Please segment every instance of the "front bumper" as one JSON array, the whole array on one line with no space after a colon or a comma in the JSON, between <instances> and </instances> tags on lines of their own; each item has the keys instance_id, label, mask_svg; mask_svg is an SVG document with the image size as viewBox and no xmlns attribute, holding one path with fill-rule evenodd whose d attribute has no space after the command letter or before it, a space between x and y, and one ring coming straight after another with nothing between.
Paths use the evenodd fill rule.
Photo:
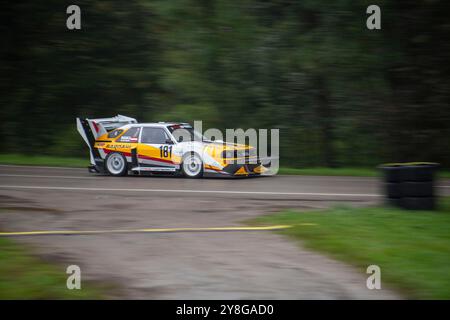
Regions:
<instances>
[{"instance_id":1,"label":"front bumper","mask_svg":"<svg viewBox=\"0 0 450 320\"><path fill-rule=\"evenodd\" d=\"M243 163L231 163L226 165L222 170L225 174L235 176L255 176L263 174L268 171L271 165L271 159L269 158L261 159L263 158L258 158L257 161L246 161Z\"/></svg>"},{"instance_id":2,"label":"front bumper","mask_svg":"<svg viewBox=\"0 0 450 320\"><path fill-rule=\"evenodd\" d=\"M256 168L262 167L261 166L261 164L228 164L221 170L224 172L228 174L237 176L244 175L257 175L261 174L261 171Z\"/></svg>"}]
</instances>

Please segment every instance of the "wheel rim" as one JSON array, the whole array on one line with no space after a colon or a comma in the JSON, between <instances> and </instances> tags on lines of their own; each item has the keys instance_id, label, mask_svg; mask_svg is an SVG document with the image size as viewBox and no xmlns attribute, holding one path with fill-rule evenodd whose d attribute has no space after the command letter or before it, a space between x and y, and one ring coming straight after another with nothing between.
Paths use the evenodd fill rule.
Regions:
<instances>
[{"instance_id":1,"label":"wheel rim","mask_svg":"<svg viewBox=\"0 0 450 320\"><path fill-rule=\"evenodd\" d=\"M113 174L119 174L123 171L125 164L124 160L122 156L118 154L112 154L108 159L108 164L107 162L108 168L108 170Z\"/></svg>"},{"instance_id":2,"label":"wheel rim","mask_svg":"<svg viewBox=\"0 0 450 320\"><path fill-rule=\"evenodd\" d=\"M195 176L199 174L202 168L202 163L200 159L196 156L194 155L190 155L184 160L183 165L184 172L189 176Z\"/></svg>"}]
</instances>

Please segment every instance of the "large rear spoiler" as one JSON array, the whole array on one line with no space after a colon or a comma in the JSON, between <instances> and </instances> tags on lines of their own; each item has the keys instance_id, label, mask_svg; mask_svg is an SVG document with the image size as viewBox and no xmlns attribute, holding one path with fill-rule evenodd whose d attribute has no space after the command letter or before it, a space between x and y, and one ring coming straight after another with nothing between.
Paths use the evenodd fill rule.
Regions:
<instances>
[{"instance_id":1,"label":"large rear spoiler","mask_svg":"<svg viewBox=\"0 0 450 320\"><path fill-rule=\"evenodd\" d=\"M109 118L99 118L95 119L81 118L77 117L76 120L77 125L77 129L81 136L88 146L90 151L90 161L92 165L96 165L95 158L101 158L97 150L94 149L95 140L100 136L115 129L125 125L133 123L138 123L136 119L121 115L117 115L117 116Z\"/></svg>"}]
</instances>

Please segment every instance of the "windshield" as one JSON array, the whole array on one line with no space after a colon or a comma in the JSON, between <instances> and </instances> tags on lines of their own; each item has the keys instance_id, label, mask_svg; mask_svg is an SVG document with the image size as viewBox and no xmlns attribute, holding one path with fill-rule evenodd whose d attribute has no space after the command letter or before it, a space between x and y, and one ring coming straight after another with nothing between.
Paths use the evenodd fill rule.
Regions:
<instances>
[{"instance_id":1,"label":"windshield","mask_svg":"<svg viewBox=\"0 0 450 320\"><path fill-rule=\"evenodd\" d=\"M168 128L171 133L178 142L185 141L183 142L190 141L205 141L205 139L200 133L196 131L189 125L171 125L173 126L168 126ZM180 140L180 136L181 138L182 136L181 141Z\"/></svg>"}]
</instances>

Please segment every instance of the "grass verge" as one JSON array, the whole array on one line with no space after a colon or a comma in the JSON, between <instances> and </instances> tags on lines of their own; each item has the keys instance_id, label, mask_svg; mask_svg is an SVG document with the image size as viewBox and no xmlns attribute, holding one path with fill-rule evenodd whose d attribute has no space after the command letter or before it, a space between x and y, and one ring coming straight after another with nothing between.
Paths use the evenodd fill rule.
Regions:
<instances>
[{"instance_id":1,"label":"grass verge","mask_svg":"<svg viewBox=\"0 0 450 320\"><path fill-rule=\"evenodd\" d=\"M87 285L82 281L80 290L69 290L66 286L67 275L64 270L44 262L32 255L20 246L9 239L5 238L0 238L0 299L98 299L102 298L104 290L101 286Z\"/></svg>"},{"instance_id":2,"label":"grass verge","mask_svg":"<svg viewBox=\"0 0 450 320\"><path fill-rule=\"evenodd\" d=\"M378 177L382 172L375 168L361 168L357 167L339 168L316 167L312 168L293 168L281 167L278 173L288 175L302 175L309 176L307 175L322 176L344 176L367 177ZM438 178L445 178L450 179L450 171L446 170L439 170L437 174Z\"/></svg>"},{"instance_id":3,"label":"grass verge","mask_svg":"<svg viewBox=\"0 0 450 320\"><path fill-rule=\"evenodd\" d=\"M68 157L42 156L33 156L17 154L0 154L0 164L21 165L51 166L70 167L86 167L90 164L88 158L85 159Z\"/></svg>"},{"instance_id":4,"label":"grass verge","mask_svg":"<svg viewBox=\"0 0 450 320\"><path fill-rule=\"evenodd\" d=\"M382 283L386 283L392 287L397 288L409 298L428 299L450 299L450 198L444 198L440 210L434 212L428 211L407 211L399 209L380 207L361 208L339 207L327 210L307 212L285 211L279 214L261 217L251 221L250 224L288 224L294 227L278 232L302 241L306 247L326 253L339 260L350 263L364 270L372 263L381 267ZM300 225L312 223L316 225Z\"/></svg>"},{"instance_id":5,"label":"grass verge","mask_svg":"<svg viewBox=\"0 0 450 320\"><path fill-rule=\"evenodd\" d=\"M307 175L330 176L361 176L374 177L379 175L379 173L376 169L372 168L328 168L324 167L304 168L294 168L280 167L278 174L295 175Z\"/></svg>"}]
</instances>

